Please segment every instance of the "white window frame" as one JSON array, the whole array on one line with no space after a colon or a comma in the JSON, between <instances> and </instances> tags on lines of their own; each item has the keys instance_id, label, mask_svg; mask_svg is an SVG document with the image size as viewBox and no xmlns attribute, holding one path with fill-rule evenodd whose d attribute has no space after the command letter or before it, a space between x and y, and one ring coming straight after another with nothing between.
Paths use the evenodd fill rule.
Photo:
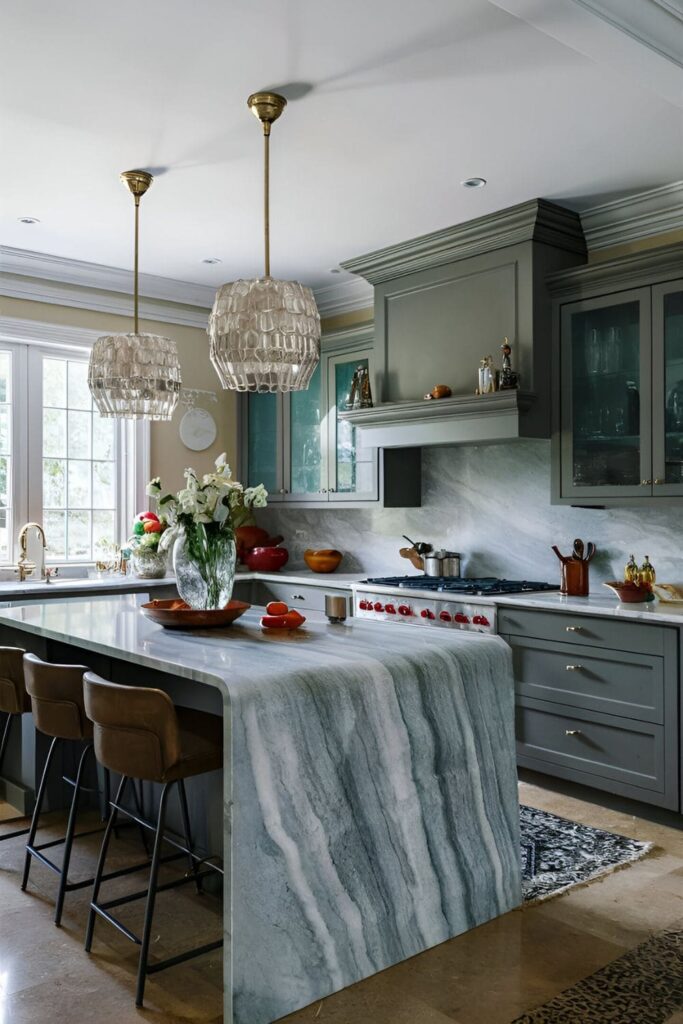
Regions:
<instances>
[{"instance_id":1,"label":"white window frame","mask_svg":"<svg viewBox=\"0 0 683 1024\"><path fill-rule=\"evenodd\" d=\"M42 425L36 430L29 420L29 389L32 385L31 369L35 372L43 355L87 357L94 342L102 332L27 320L0 317L0 349L11 351L13 368L12 389L12 447L11 484L12 490L10 564L14 564L18 556L17 536L23 522L42 520L42 502L37 503L37 496L42 493L42 445ZM119 420L117 444L117 533L121 541L129 535L134 517L146 504L146 485L150 478L150 423L142 420ZM56 559L52 565L92 565L93 561L79 562ZM36 379L42 394L42 374ZM42 416L42 401L39 405Z\"/></svg>"}]
</instances>

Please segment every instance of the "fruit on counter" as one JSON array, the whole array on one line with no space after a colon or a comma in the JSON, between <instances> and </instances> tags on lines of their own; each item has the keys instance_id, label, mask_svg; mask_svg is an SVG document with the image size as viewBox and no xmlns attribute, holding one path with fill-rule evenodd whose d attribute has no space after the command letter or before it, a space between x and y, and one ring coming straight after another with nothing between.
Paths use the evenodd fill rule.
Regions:
<instances>
[{"instance_id":1,"label":"fruit on counter","mask_svg":"<svg viewBox=\"0 0 683 1024\"><path fill-rule=\"evenodd\" d=\"M341 562L343 557L342 553L335 549L306 549L302 555L306 564L313 572L320 573L331 573L335 571Z\"/></svg>"},{"instance_id":2,"label":"fruit on counter","mask_svg":"<svg viewBox=\"0 0 683 1024\"><path fill-rule=\"evenodd\" d=\"M287 605L282 602L271 602L266 609L267 614L261 617L260 624L263 628L270 629L285 629L292 630L297 628L303 624L306 620L296 609L289 609ZM286 612L273 614L270 609L275 607L284 608Z\"/></svg>"},{"instance_id":3,"label":"fruit on counter","mask_svg":"<svg viewBox=\"0 0 683 1024\"><path fill-rule=\"evenodd\" d=\"M286 615L289 610L288 604L278 601L271 601L266 606L266 613L271 616Z\"/></svg>"},{"instance_id":4,"label":"fruit on counter","mask_svg":"<svg viewBox=\"0 0 683 1024\"><path fill-rule=\"evenodd\" d=\"M289 551L285 548L274 546L260 546L254 548L246 553L246 563L249 569L256 571L270 572L277 571L283 567L287 562L289 557Z\"/></svg>"}]
</instances>

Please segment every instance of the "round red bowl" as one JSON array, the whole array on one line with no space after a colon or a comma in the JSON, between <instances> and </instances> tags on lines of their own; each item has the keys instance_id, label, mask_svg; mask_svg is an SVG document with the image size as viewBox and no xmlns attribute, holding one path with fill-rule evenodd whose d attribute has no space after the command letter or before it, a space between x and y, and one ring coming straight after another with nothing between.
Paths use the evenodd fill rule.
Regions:
<instances>
[{"instance_id":1,"label":"round red bowl","mask_svg":"<svg viewBox=\"0 0 683 1024\"><path fill-rule=\"evenodd\" d=\"M256 571L272 572L280 570L288 561L289 555L287 549L280 547L256 547L246 553L246 563L249 569Z\"/></svg>"}]
</instances>

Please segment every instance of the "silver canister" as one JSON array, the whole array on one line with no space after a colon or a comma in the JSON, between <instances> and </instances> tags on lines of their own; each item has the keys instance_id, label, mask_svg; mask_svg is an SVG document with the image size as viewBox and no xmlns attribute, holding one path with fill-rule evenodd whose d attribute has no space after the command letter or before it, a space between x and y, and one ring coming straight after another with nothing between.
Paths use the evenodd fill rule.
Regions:
<instances>
[{"instance_id":1,"label":"silver canister","mask_svg":"<svg viewBox=\"0 0 683 1024\"><path fill-rule=\"evenodd\" d=\"M424 555L424 567L425 575L433 577L455 577L460 576L460 565L461 557L459 553L444 550L440 550Z\"/></svg>"},{"instance_id":2,"label":"silver canister","mask_svg":"<svg viewBox=\"0 0 683 1024\"><path fill-rule=\"evenodd\" d=\"M325 613L331 623L337 623L342 622L347 618L348 608L348 599L344 596L331 595L325 594Z\"/></svg>"},{"instance_id":3,"label":"silver canister","mask_svg":"<svg viewBox=\"0 0 683 1024\"><path fill-rule=\"evenodd\" d=\"M438 552L431 552L423 556L424 564L424 572L426 576L434 577L438 577L442 575L441 567L442 565L442 560Z\"/></svg>"}]
</instances>

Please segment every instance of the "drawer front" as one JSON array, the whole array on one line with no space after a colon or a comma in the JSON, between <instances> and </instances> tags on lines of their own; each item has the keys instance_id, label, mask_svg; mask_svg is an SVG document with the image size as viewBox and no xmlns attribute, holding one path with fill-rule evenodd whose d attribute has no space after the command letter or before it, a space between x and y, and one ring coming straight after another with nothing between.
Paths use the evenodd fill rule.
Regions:
<instances>
[{"instance_id":1,"label":"drawer front","mask_svg":"<svg viewBox=\"0 0 683 1024\"><path fill-rule=\"evenodd\" d=\"M303 586L295 583L283 583L268 581L258 581L257 593L259 594L258 602L264 604L271 600L284 601L289 607L325 612L325 595L345 597L347 604L347 615L351 615L351 595L349 591L342 590L325 587Z\"/></svg>"},{"instance_id":2,"label":"drawer front","mask_svg":"<svg viewBox=\"0 0 683 1024\"><path fill-rule=\"evenodd\" d=\"M662 655L664 651L666 630L662 627L633 621L618 620L591 615L571 614L567 612L551 612L503 607L499 606L497 612L498 629L499 633L549 640L555 642L573 643L622 651L628 651L646 654Z\"/></svg>"},{"instance_id":3,"label":"drawer front","mask_svg":"<svg viewBox=\"0 0 683 1024\"><path fill-rule=\"evenodd\" d=\"M569 705L663 725L664 717L664 661L662 657L598 649L576 644L553 644L548 641L510 637L517 693L522 696Z\"/></svg>"},{"instance_id":4,"label":"drawer front","mask_svg":"<svg viewBox=\"0 0 683 1024\"><path fill-rule=\"evenodd\" d=\"M611 780L624 784L642 799L647 799L647 793L665 793L664 729L658 725L580 711L567 706L518 697L517 716L517 749L522 758L532 758L537 762L560 766L593 778L583 778L588 784L610 789L605 783Z\"/></svg>"}]
</instances>

